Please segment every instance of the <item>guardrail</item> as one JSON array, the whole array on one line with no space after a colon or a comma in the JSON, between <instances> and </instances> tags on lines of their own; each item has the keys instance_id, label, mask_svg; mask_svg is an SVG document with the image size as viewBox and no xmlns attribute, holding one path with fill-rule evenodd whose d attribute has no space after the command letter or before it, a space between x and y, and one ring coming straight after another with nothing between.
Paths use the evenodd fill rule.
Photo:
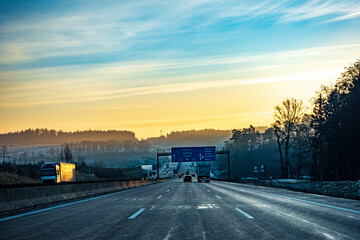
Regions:
<instances>
[{"instance_id":1,"label":"guardrail","mask_svg":"<svg viewBox=\"0 0 360 240\"><path fill-rule=\"evenodd\" d=\"M159 179L157 180L140 180L118 181L98 182L69 184L59 185L40 186L17 188L0 189L0 213L26 208L73 199L78 198L102 194L124 190L166 181L170 179Z\"/></svg>"}]
</instances>

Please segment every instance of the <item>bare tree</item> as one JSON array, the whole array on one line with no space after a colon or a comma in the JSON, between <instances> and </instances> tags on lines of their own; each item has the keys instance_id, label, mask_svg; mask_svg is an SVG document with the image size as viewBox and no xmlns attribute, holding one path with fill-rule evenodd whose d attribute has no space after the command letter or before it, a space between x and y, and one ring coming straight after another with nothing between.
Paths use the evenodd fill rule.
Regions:
<instances>
[{"instance_id":1,"label":"bare tree","mask_svg":"<svg viewBox=\"0 0 360 240\"><path fill-rule=\"evenodd\" d=\"M7 151L7 147L8 146L4 145L2 147L3 163L4 164L5 163L5 159Z\"/></svg>"},{"instance_id":2,"label":"bare tree","mask_svg":"<svg viewBox=\"0 0 360 240\"><path fill-rule=\"evenodd\" d=\"M301 122L304 115L305 108L304 108L302 100L298 100L293 98L290 99L288 98L279 105L276 106L274 110L274 118L275 122L273 125L275 131L274 131L278 145L279 152L281 163L281 178L290 178L290 165L289 156L290 142L291 136L297 125ZM282 149L284 149L284 157L283 153Z\"/></svg>"},{"instance_id":3,"label":"bare tree","mask_svg":"<svg viewBox=\"0 0 360 240\"><path fill-rule=\"evenodd\" d=\"M47 157L51 159L53 161L56 157L57 153L56 148L52 147L47 149L46 148L46 153Z\"/></svg>"},{"instance_id":4,"label":"bare tree","mask_svg":"<svg viewBox=\"0 0 360 240\"><path fill-rule=\"evenodd\" d=\"M72 162L73 158L73 156L68 144L65 144L65 147L62 148L60 152L60 160L68 163Z\"/></svg>"}]
</instances>

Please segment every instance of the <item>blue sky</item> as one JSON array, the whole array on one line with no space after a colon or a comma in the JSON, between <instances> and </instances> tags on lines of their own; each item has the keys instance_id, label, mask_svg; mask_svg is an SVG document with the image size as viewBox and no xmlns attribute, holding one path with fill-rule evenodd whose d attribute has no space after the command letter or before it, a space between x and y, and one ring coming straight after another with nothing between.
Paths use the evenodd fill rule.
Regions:
<instances>
[{"instance_id":1,"label":"blue sky","mask_svg":"<svg viewBox=\"0 0 360 240\"><path fill-rule=\"evenodd\" d=\"M194 1L0 1L0 113L11 117L7 120L3 120L1 132L32 127L51 127L72 130L80 128L126 128L139 132L142 137L157 133L159 127L169 130L210 127L227 129L245 127L249 123L270 125L273 106L284 98L294 95L307 101L321 85L335 82L341 71L359 58L360 48L360 1ZM239 95L243 89L262 92L261 88L278 89L277 82L292 84L280 91L269 91L264 99L257 99L253 106L223 111L220 106L209 112L201 110L206 101L198 97L217 88L216 97L227 95L231 88L239 88ZM97 112L104 118L94 117L93 123L72 126L70 122L58 123L48 114L50 109L57 108L59 112L71 111L79 116L79 121L90 119L95 105L100 109L109 108L129 109L125 119L107 112ZM156 109L169 108L175 105L181 110L187 107L183 101L183 94L199 104L180 121L181 116L173 113L175 120L158 114ZM143 105L155 113L142 116L135 111ZM225 98L223 104L233 106L233 101L243 101L239 98ZM171 94L169 105L162 106L166 94ZM257 109L258 115L251 117L251 109ZM201 125L194 123L203 118L208 119ZM39 114L46 120L34 121ZM225 120L210 120L224 115ZM187 123L175 125L174 120ZM263 116L261 121L256 120L259 116ZM29 119L21 122L15 119ZM291 91L292 87L301 91Z\"/></svg>"}]
</instances>

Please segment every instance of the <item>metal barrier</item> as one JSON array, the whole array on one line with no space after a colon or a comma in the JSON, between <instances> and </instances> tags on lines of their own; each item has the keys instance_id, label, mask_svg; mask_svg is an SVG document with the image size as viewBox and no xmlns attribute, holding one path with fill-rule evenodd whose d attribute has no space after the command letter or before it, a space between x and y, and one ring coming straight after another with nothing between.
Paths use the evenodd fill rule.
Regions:
<instances>
[{"instance_id":1,"label":"metal barrier","mask_svg":"<svg viewBox=\"0 0 360 240\"><path fill-rule=\"evenodd\" d=\"M108 193L152 184L169 180L169 179L157 180L141 180L119 181L101 182L69 184L48 186L41 186L22 188L18 188L0 189L0 213L25 208L63 201L78 198Z\"/></svg>"}]
</instances>

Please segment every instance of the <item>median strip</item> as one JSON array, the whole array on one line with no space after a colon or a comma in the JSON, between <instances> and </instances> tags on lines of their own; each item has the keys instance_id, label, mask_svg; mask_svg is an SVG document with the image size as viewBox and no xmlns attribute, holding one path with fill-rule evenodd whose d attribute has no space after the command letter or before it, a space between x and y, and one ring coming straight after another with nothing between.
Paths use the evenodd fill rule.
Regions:
<instances>
[{"instance_id":1,"label":"median strip","mask_svg":"<svg viewBox=\"0 0 360 240\"><path fill-rule=\"evenodd\" d=\"M238 208L235 208L236 212L237 211L246 217L250 219L251 219L255 218L253 217L247 213L242 210Z\"/></svg>"},{"instance_id":2,"label":"median strip","mask_svg":"<svg viewBox=\"0 0 360 240\"><path fill-rule=\"evenodd\" d=\"M145 211L145 208L141 208L141 209L128 218L129 219L134 219L144 211Z\"/></svg>"}]
</instances>

